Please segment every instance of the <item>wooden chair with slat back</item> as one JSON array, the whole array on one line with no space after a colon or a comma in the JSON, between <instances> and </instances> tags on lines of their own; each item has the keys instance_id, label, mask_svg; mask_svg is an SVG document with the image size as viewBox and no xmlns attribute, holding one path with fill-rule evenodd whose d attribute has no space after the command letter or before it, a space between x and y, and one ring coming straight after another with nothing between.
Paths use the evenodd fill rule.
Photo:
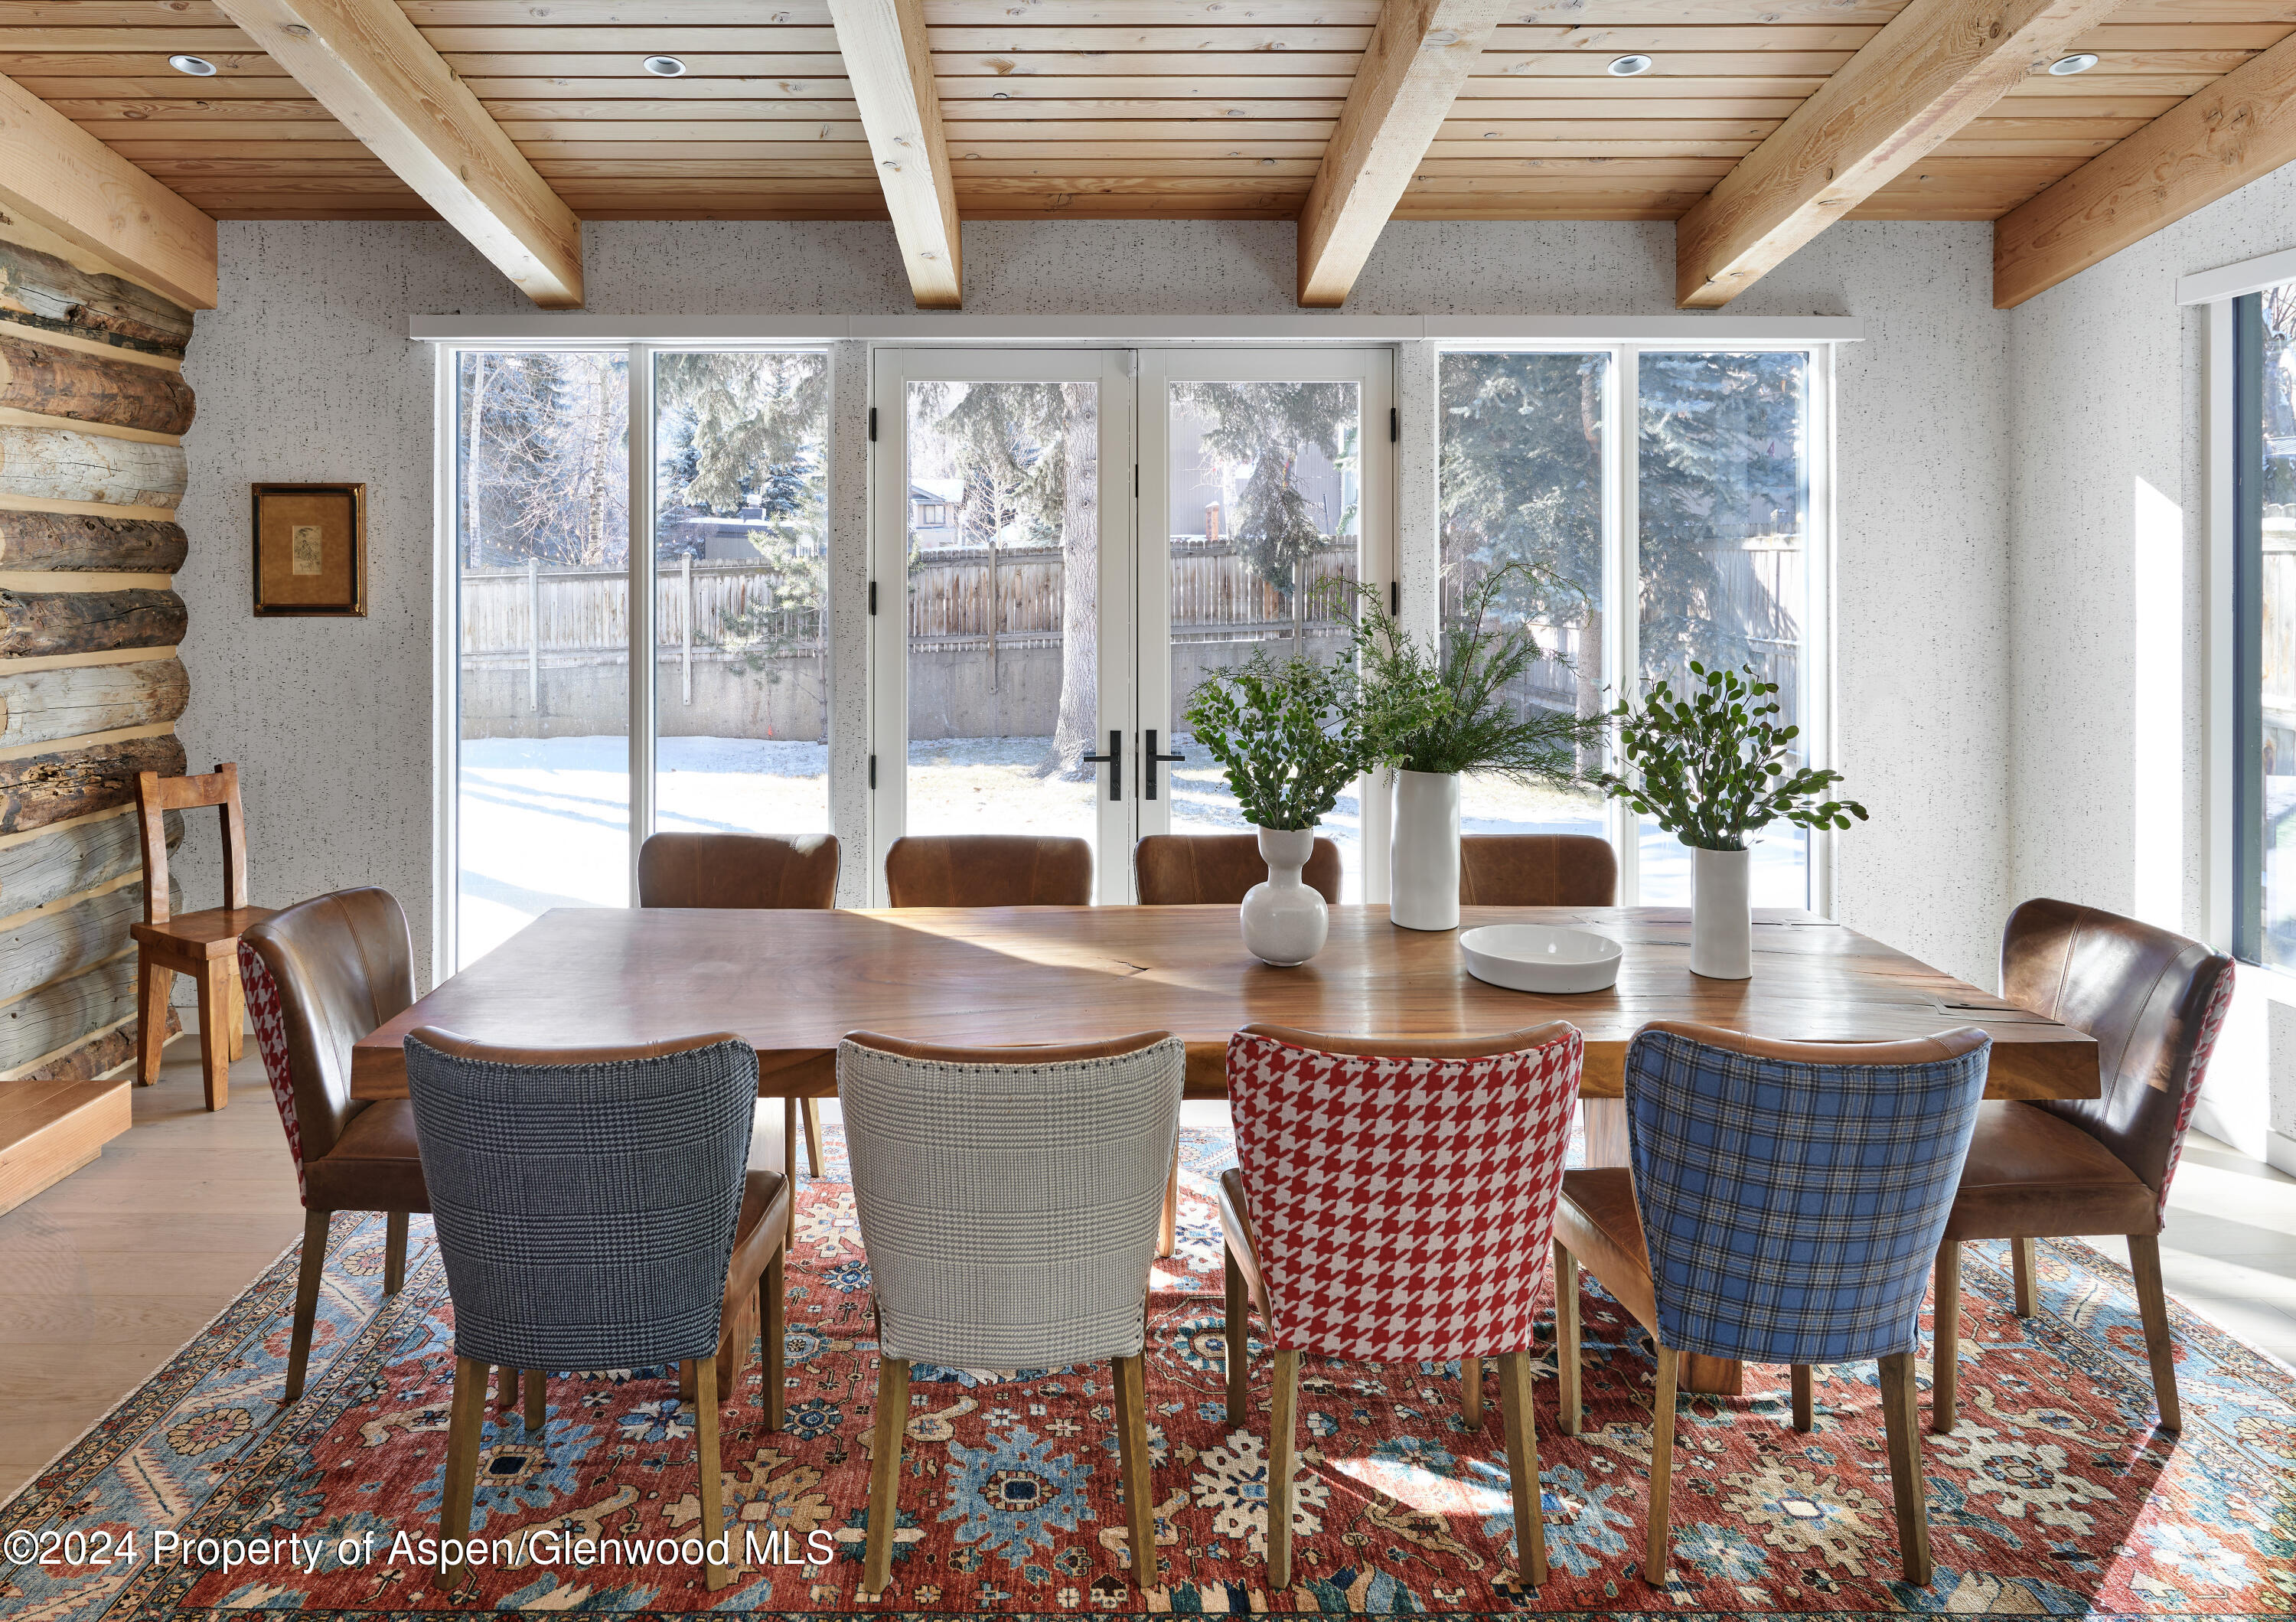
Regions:
<instances>
[{"instance_id":1,"label":"wooden chair with slat back","mask_svg":"<svg viewBox=\"0 0 2296 1622\"><path fill-rule=\"evenodd\" d=\"M225 763L209 774L165 778L149 771L137 774L135 792L145 879L144 922L130 929L138 950L138 1082L148 1086L158 1082L174 974L188 974L195 982L207 1109L220 1110L228 1102L228 1065L244 1052L245 1001L237 961L240 936L276 912L249 903L244 815L234 764ZM169 904L166 813L209 807L221 811L226 896L223 905L176 915Z\"/></svg>"}]
</instances>

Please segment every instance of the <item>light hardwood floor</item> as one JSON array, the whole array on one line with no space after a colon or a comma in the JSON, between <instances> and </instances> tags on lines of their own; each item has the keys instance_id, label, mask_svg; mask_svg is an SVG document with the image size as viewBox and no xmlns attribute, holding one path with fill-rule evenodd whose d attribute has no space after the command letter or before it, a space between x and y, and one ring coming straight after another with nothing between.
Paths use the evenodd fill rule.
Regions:
<instances>
[{"instance_id":1,"label":"light hardwood floor","mask_svg":"<svg viewBox=\"0 0 2296 1622\"><path fill-rule=\"evenodd\" d=\"M135 1126L92 1165L0 1219L0 1498L4 1500L174 1355L299 1236L302 1218L279 1120L253 1053L232 1069L232 1105L213 1116L203 1110L195 1038L171 1044L160 1085L134 1093ZM2169 1292L2251 1344L2296 1364L2296 1180L2197 1135L2188 1143L2174 1191L2162 1259ZM780 1104L760 1107L753 1157L758 1164L781 1165ZM1219 1125L1224 1105L1189 1104L1188 1125ZM2125 1263L2125 1244L2101 1238L2099 1247Z\"/></svg>"}]
</instances>

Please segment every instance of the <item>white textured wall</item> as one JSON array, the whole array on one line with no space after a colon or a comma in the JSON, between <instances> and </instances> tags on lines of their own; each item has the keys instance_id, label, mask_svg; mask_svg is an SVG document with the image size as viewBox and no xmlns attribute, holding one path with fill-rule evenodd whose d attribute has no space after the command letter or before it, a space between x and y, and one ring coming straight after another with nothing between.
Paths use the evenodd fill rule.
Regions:
<instances>
[{"instance_id":1,"label":"white textured wall","mask_svg":"<svg viewBox=\"0 0 2296 1622\"><path fill-rule=\"evenodd\" d=\"M2206 815L2202 675L2207 470L2203 441L2205 314L2176 305L2177 277L2296 246L2296 167L2246 187L2009 313L2014 468L2010 624L2011 878L2014 895L2049 895L2134 914L2197 937L2206 935ZM2296 981L2243 965L2235 1011L2202 1104L2201 1125L2252 1153L2265 1152L2267 1113L2279 1133L2296 1138L2296 1019L2273 1019L2267 1004L2296 1004Z\"/></svg>"},{"instance_id":2,"label":"white textured wall","mask_svg":"<svg viewBox=\"0 0 2296 1622\"><path fill-rule=\"evenodd\" d=\"M195 694L181 728L194 763L234 757L243 768L258 898L276 903L357 882L386 885L406 902L426 959L430 880L431 373L428 354L404 337L409 314L527 310L524 300L445 226L416 224L225 223L222 307L201 321L185 371L201 397L184 516L196 549L179 582L194 618L185 652ZM1843 224L1734 306L1737 314L1865 315L1870 340L1843 350L1840 368L1839 677L1841 759L1876 820L1842 838L1837 907L1846 921L1986 984L2007 894L2007 463L2006 320L1988 308L1985 225ZM987 314L1293 313L1293 229L1286 224L1060 221L967 225L967 308ZM595 224L586 230L591 310L604 313L899 313L910 308L888 227L864 224ZM1349 308L1360 313L1646 315L1672 311L1672 227L1642 223L1397 224L1384 234ZM250 618L247 483L287 479L363 479L370 489L370 617L352 622ZM849 595L836 614L840 721L856 715L859 632ZM864 367L840 352L836 372L840 426L856 423ZM851 547L860 533L857 496L834 507L836 542ZM205 856L185 864L195 896L215 881ZM832 577L846 588L861 577L849 550ZM1423 471L1403 470L1402 489L1426 493Z\"/></svg>"}]
</instances>

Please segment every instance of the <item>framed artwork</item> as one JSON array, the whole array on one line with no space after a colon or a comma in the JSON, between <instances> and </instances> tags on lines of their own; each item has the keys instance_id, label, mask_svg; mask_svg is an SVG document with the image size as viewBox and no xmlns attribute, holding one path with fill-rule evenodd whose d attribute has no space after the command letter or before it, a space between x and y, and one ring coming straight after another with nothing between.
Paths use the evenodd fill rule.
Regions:
<instances>
[{"instance_id":1,"label":"framed artwork","mask_svg":"<svg viewBox=\"0 0 2296 1622\"><path fill-rule=\"evenodd\" d=\"M365 613L366 553L365 484L361 483L258 483L252 486L254 542L254 612L258 617L305 615L363 617Z\"/></svg>"}]
</instances>

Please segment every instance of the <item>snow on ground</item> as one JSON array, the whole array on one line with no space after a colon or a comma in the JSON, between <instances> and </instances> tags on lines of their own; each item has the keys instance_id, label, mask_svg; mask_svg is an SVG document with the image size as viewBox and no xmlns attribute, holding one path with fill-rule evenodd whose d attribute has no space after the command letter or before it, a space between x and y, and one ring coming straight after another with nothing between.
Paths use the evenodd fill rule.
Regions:
<instances>
[{"instance_id":1,"label":"snow on ground","mask_svg":"<svg viewBox=\"0 0 2296 1622\"><path fill-rule=\"evenodd\" d=\"M552 906L619 906L628 904L627 741L620 736L467 740L462 752L460 960L472 962ZM797 741L662 737L656 741L657 826L664 831L820 831L828 830L826 745ZM1039 775L1048 738L919 740L909 747L908 830L916 833L1015 832L1092 836L1098 782ZM1463 793L1464 832L1600 832L1601 807L1593 795L1471 780ZM1163 768L1175 832L1239 831L1248 828L1216 766L1185 742L1190 760ZM1805 905L1800 833L1790 830L1755 847L1754 901L1762 905ZM1644 900L1656 905L1688 904L1690 855L1671 835L1646 827L1641 853ZM1345 897L1361 896L1361 798L1350 791L1322 825L1342 850Z\"/></svg>"}]
</instances>

